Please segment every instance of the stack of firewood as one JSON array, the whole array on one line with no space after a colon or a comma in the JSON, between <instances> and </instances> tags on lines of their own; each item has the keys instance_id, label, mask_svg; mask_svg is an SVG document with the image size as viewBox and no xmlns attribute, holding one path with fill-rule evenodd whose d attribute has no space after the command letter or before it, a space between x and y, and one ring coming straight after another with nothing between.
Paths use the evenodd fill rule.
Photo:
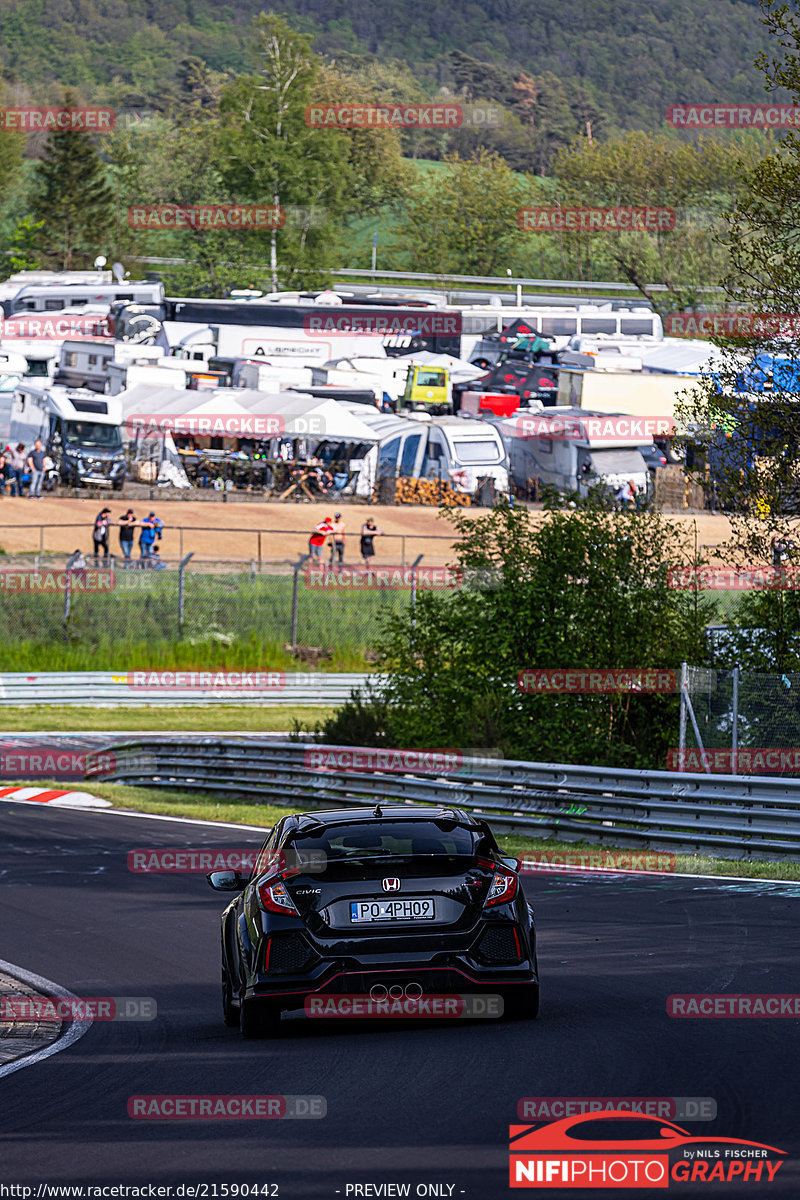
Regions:
<instances>
[{"instance_id":1,"label":"stack of firewood","mask_svg":"<svg viewBox=\"0 0 800 1200\"><path fill-rule=\"evenodd\" d=\"M472 498L467 494L454 491L449 482L436 480L402 477L395 480L394 503L455 506L470 506Z\"/></svg>"}]
</instances>

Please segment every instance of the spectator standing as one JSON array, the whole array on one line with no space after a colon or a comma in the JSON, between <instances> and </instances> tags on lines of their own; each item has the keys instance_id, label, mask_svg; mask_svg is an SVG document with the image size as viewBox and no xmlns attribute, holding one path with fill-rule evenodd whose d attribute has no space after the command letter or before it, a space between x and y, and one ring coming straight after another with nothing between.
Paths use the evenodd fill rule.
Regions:
<instances>
[{"instance_id":1,"label":"spectator standing","mask_svg":"<svg viewBox=\"0 0 800 1200\"><path fill-rule=\"evenodd\" d=\"M309 555L313 558L321 560L324 545L327 537L332 533L333 527L331 518L327 517L316 525L309 537Z\"/></svg>"},{"instance_id":2,"label":"spectator standing","mask_svg":"<svg viewBox=\"0 0 800 1200\"><path fill-rule=\"evenodd\" d=\"M154 543L156 539L156 528L154 523L155 513L150 513L146 519L142 521L139 542L141 565L147 567L147 561L151 555Z\"/></svg>"},{"instance_id":3,"label":"spectator standing","mask_svg":"<svg viewBox=\"0 0 800 1200\"><path fill-rule=\"evenodd\" d=\"M6 454L4 450L0 450L0 499L4 494L7 475L6 476L7 469Z\"/></svg>"},{"instance_id":4,"label":"spectator standing","mask_svg":"<svg viewBox=\"0 0 800 1200\"><path fill-rule=\"evenodd\" d=\"M109 549L108 542L110 524L109 517L111 509L105 508L96 517L93 530L94 556L94 562L95 566L99 566L100 548L102 547L104 560L109 557Z\"/></svg>"},{"instance_id":5,"label":"spectator standing","mask_svg":"<svg viewBox=\"0 0 800 1200\"><path fill-rule=\"evenodd\" d=\"M25 467L24 443L20 442L15 448L9 446L8 453L8 460L10 465L9 476L11 483L11 495L22 496L23 478Z\"/></svg>"},{"instance_id":6,"label":"spectator standing","mask_svg":"<svg viewBox=\"0 0 800 1200\"><path fill-rule=\"evenodd\" d=\"M136 525L136 519L133 511L130 507L125 514L119 519L119 539L124 558L124 567L131 563L134 540L134 532Z\"/></svg>"},{"instance_id":7,"label":"spectator standing","mask_svg":"<svg viewBox=\"0 0 800 1200\"><path fill-rule=\"evenodd\" d=\"M371 559L375 556L374 541L375 535L382 535L383 531L376 527L374 520L371 516L362 526L361 530L360 547L362 558L366 567L369 568L371 564Z\"/></svg>"},{"instance_id":8,"label":"spectator standing","mask_svg":"<svg viewBox=\"0 0 800 1200\"><path fill-rule=\"evenodd\" d=\"M335 561L342 565L344 556L346 534L345 525L341 513L335 513L331 534L331 562Z\"/></svg>"},{"instance_id":9,"label":"spectator standing","mask_svg":"<svg viewBox=\"0 0 800 1200\"><path fill-rule=\"evenodd\" d=\"M43 449L41 439L37 438L32 449L29 453L27 459L27 465L31 474L29 490L29 498L41 499L41 492L45 466L46 455Z\"/></svg>"}]
</instances>

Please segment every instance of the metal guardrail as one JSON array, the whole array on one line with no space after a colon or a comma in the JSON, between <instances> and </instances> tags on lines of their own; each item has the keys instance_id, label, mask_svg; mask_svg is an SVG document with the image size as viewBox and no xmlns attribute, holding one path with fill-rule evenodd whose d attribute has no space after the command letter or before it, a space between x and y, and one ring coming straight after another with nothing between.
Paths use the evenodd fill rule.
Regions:
<instances>
[{"instance_id":1,"label":"metal guardrail","mask_svg":"<svg viewBox=\"0 0 800 1200\"><path fill-rule=\"evenodd\" d=\"M776 778L749 778L481 759L451 755L446 775L442 773L443 751L436 766L404 770L410 752L393 752L398 770L381 768L376 750L315 745L288 741L263 744L231 738L182 739L168 737L117 742L87 767L87 780L113 779L137 785L244 796L252 801L309 808L372 804L379 800L452 806L482 815L498 828L539 836L556 835L562 840L720 854L739 859L782 856L800 859L800 782ZM321 751L331 766L320 768Z\"/></svg>"},{"instance_id":2,"label":"metal guardrail","mask_svg":"<svg viewBox=\"0 0 800 1200\"><path fill-rule=\"evenodd\" d=\"M370 676L358 673L309 672L305 673L212 671L204 672L80 672L0 673L0 707L34 705L130 707L153 706L199 706L220 703L243 706L312 705L336 706L348 701L352 688L362 686ZM243 681L237 691L238 676L252 679L256 674L264 676L265 686L259 687ZM176 675L186 680L193 675L190 686L176 687L168 677ZM159 688L152 680L157 674L164 685ZM203 682L203 675L210 676L209 682Z\"/></svg>"}]
</instances>

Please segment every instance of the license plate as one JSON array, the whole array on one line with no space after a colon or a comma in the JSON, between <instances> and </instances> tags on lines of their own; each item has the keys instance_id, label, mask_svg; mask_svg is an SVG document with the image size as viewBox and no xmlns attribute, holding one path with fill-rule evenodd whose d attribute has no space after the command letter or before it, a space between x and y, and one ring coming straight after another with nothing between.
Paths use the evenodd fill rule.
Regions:
<instances>
[{"instance_id":1,"label":"license plate","mask_svg":"<svg viewBox=\"0 0 800 1200\"><path fill-rule=\"evenodd\" d=\"M433 920L435 916L435 906L433 898L421 898L417 899L373 900L350 903L350 922L386 922L398 920Z\"/></svg>"}]
</instances>

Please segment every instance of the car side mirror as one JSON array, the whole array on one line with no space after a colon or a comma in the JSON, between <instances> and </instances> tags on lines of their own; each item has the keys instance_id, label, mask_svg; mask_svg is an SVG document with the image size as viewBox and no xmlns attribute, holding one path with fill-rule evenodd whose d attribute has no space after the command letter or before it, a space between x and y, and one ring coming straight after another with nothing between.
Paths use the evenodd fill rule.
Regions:
<instances>
[{"instance_id":1,"label":"car side mirror","mask_svg":"<svg viewBox=\"0 0 800 1200\"><path fill-rule=\"evenodd\" d=\"M238 871L233 870L231 871L220 871L212 872L206 875L207 880L209 884L214 890L230 892L236 891L240 891L247 885L247 877L242 874Z\"/></svg>"}]
</instances>

